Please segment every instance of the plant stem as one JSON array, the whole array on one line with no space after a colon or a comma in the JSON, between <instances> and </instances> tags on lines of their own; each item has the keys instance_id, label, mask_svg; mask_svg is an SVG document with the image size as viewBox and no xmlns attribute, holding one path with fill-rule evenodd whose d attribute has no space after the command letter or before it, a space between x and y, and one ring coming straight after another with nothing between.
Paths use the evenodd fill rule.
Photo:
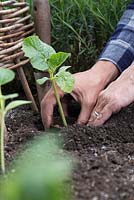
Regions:
<instances>
[{"instance_id":1,"label":"plant stem","mask_svg":"<svg viewBox=\"0 0 134 200\"><path fill-rule=\"evenodd\" d=\"M5 127L4 114L2 114L1 123L1 169L3 174L5 174L5 162L4 149L4 137Z\"/></svg>"},{"instance_id":2,"label":"plant stem","mask_svg":"<svg viewBox=\"0 0 134 200\"><path fill-rule=\"evenodd\" d=\"M1 130L1 139L0 143L1 149L0 147L1 151L0 154L1 152L1 170L4 175L5 173L5 163L4 148L4 139L5 125L5 116L4 111L5 103L5 99L4 101L1 97L0 101L1 113L0 125L1 127L0 126ZM0 86L0 95L2 95L1 88Z\"/></svg>"},{"instance_id":3,"label":"plant stem","mask_svg":"<svg viewBox=\"0 0 134 200\"><path fill-rule=\"evenodd\" d=\"M67 126L67 124L63 110L60 99L59 95L58 95L56 87L55 82L53 75L53 73L50 73L50 78L52 85L52 86L56 99L59 109L59 110L63 123L64 126Z\"/></svg>"}]
</instances>

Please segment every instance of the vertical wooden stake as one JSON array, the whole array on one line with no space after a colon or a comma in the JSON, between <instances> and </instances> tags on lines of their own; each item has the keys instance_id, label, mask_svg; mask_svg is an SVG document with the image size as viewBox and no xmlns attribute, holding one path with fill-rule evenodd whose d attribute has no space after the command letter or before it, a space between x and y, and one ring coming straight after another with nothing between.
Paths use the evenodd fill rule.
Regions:
<instances>
[{"instance_id":1,"label":"vertical wooden stake","mask_svg":"<svg viewBox=\"0 0 134 200\"><path fill-rule=\"evenodd\" d=\"M50 44L51 40L50 32L51 28L50 23L50 10L49 1L47 0L33 0L33 6L34 18L36 34L40 37L41 40L48 44Z\"/></svg>"},{"instance_id":2,"label":"vertical wooden stake","mask_svg":"<svg viewBox=\"0 0 134 200\"><path fill-rule=\"evenodd\" d=\"M50 10L49 1L47 0L33 0L33 11L34 15L35 29L36 34L38 35L41 40L48 44L52 43L51 42L51 34L50 15ZM46 83L45 86L41 86L37 85L37 89L39 100L40 103L43 97L50 87L50 84L48 83ZM40 78L44 76L48 76L48 73L35 73L35 79L36 79Z\"/></svg>"}]
</instances>

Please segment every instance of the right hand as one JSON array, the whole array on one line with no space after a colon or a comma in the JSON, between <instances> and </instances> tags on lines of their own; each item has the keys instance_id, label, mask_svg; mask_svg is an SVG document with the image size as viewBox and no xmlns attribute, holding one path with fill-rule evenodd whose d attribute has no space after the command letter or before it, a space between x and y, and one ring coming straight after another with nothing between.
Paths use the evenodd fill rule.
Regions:
<instances>
[{"instance_id":1,"label":"right hand","mask_svg":"<svg viewBox=\"0 0 134 200\"><path fill-rule=\"evenodd\" d=\"M107 84L114 80L118 75L118 70L113 63L112 63L108 61L98 61L91 69L86 71L74 74L75 83L74 88L71 94L76 101L80 103L81 107L81 110L79 116L77 120L77 123L82 124L86 124L88 121L90 117L92 111L96 103L98 96L99 93L105 88ZM48 128L52 125L53 117L53 111L55 104L56 106L56 101L54 93L52 89L52 87L47 93L42 100L41 105L41 109L42 121L44 125L44 127ZM58 85L57 87L58 93L61 99L64 95L65 95L65 93L59 89Z\"/></svg>"}]
</instances>

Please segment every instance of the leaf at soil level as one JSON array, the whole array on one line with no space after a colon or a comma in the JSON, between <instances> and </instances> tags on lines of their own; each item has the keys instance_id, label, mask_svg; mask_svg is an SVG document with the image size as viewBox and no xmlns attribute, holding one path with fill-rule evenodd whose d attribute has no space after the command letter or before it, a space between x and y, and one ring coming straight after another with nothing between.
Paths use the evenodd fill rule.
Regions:
<instances>
[{"instance_id":1,"label":"leaf at soil level","mask_svg":"<svg viewBox=\"0 0 134 200\"><path fill-rule=\"evenodd\" d=\"M71 188L69 185L71 174L73 167L73 163L71 157L65 153L63 151L59 145L59 138L55 138L55 134L49 134L49 135L38 138L32 142L19 158L19 159L15 161L14 165L15 173L11 173L5 178L0 182L0 196L2 200L60 200L68 200L72 199L71 196L71 191L70 193Z\"/></svg>"},{"instance_id":2,"label":"leaf at soil level","mask_svg":"<svg viewBox=\"0 0 134 200\"><path fill-rule=\"evenodd\" d=\"M6 95L1 95L0 98L2 98L6 100L8 99L12 99L18 97L18 94L16 93L12 94Z\"/></svg>"},{"instance_id":3,"label":"leaf at soil level","mask_svg":"<svg viewBox=\"0 0 134 200\"><path fill-rule=\"evenodd\" d=\"M10 103L7 105L5 110L6 112L9 111L9 110L19 106L22 105L32 103L29 101L21 100L17 100L15 101L14 101Z\"/></svg>"},{"instance_id":4,"label":"leaf at soil level","mask_svg":"<svg viewBox=\"0 0 134 200\"><path fill-rule=\"evenodd\" d=\"M0 69L0 84L1 86L6 84L13 80L15 76L15 73L9 69L1 68Z\"/></svg>"}]
</instances>

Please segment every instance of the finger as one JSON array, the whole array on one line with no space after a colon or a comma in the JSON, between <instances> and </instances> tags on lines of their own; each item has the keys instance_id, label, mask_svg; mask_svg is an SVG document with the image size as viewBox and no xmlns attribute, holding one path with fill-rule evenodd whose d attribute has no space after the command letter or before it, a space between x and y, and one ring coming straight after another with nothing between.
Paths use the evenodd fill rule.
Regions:
<instances>
[{"instance_id":1,"label":"finger","mask_svg":"<svg viewBox=\"0 0 134 200\"><path fill-rule=\"evenodd\" d=\"M95 110L91 113L89 120L88 119L88 124L93 124L96 119L96 118L100 118L102 116L101 113Z\"/></svg>"},{"instance_id":2,"label":"finger","mask_svg":"<svg viewBox=\"0 0 134 200\"><path fill-rule=\"evenodd\" d=\"M53 113L54 107L56 104L56 100L54 95L52 95L50 99L48 99L44 98L41 103L41 115L43 124L45 128L49 128L52 124L53 118Z\"/></svg>"},{"instance_id":3,"label":"finger","mask_svg":"<svg viewBox=\"0 0 134 200\"><path fill-rule=\"evenodd\" d=\"M92 123L96 118L101 117L101 112L106 105L107 104L106 100L102 97L104 96L100 96L100 98L98 98L98 100L96 104L96 105L92 111L91 115L88 121L90 123ZM98 115L99 112L99 117Z\"/></svg>"},{"instance_id":4,"label":"finger","mask_svg":"<svg viewBox=\"0 0 134 200\"><path fill-rule=\"evenodd\" d=\"M66 94L61 100L61 102L63 110L65 116L68 117L68 106L72 99L72 97L70 95Z\"/></svg>"},{"instance_id":5,"label":"finger","mask_svg":"<svg viewBox=\"0 0 134 200\"><path fill-rule=\"evenodd\" d=\"M67 102L63 102L61 101L62 106L65 117L68 117L68 107Z\"/></svg>"},{"instance_id":6,"label":"finger","mask_svg":"<svg viewBox=\"0 0 134 200\"><path fill-rule=\"evenodd\" d=\"M104 107L100 112L99 110L98 115L93 121L89 121L88 124L91 125L95 126L99 126L103 124L109 119L113 112L112 111L109 105L108 105L104 106Z\"/></svg>"},{"instance_id":7,"label":"finger","mask_svg":"<svg viewBox=\"0 0 134 200\"><path fill-rule=\"evenodd\" d=\"M87 123L92 110L92 105L90 108L89 105L90 104L84 103L81 105L81 109L77 122L79 124L86 124Z\"/></svg>"},{"instance_id":8,"label":"finger","mask_svg":"<svg viewBox=\"0 0 134 200\"><path fill-rule=\"evenodd\" d=\"M49 128L52 123L53 119L53 113L54 107L56 104L56 100L54 92L52 88L50 88L50 89L47 93L42 100L41 105L41 115L43 124L45 128ZM57 92L60 98L64 96L64 92L60 90L61 89L57 86L56 85L57 89Z\"/></svg>"}]
</instances>

